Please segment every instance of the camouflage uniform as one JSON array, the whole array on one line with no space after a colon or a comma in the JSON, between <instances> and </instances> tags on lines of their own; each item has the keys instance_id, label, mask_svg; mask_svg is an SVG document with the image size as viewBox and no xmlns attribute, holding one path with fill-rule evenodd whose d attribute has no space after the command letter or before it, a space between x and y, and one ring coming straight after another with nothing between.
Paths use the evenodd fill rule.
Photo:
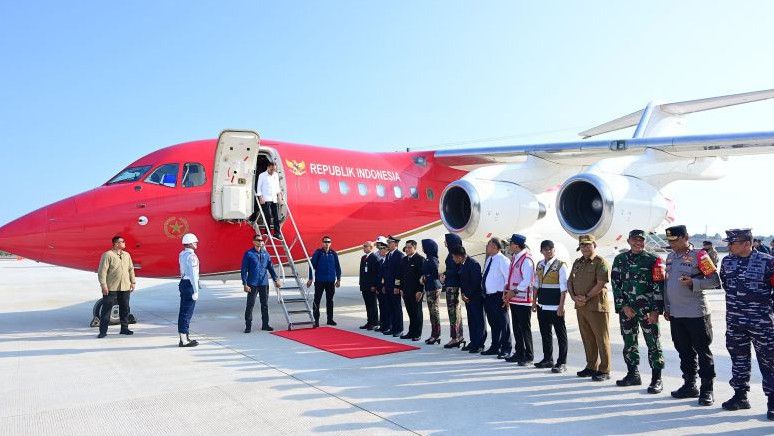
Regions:
<instances>
[{"instance_id":1,"label":"camouflage uniform","mask_svg":"<svg viewBox=\"0 0 774 436\"><path fill-rule=\"evenodd\" d=\"M616 312L619 313L621 331L624 341L623 357L628 367L634 367L639 366L638 333L638 324L641 329L648 348L648 358L651 368L661 370L664 366L664 360L659 338L659 324L648 324L647 319L650 312L655 311L660 314L664 311L663 290L663 274L659 277L662 266L661 259L651 253L643 252L635 255L629 251L619 254L614 260L611 271L612 285ZM628 319L622 309L627 306L636 312L634 318Z\"/></svg>"},{"instance_id":2,"label":"camouflage uniform","mask_svg":"<svg viewBox=\"0 0 774 436\"><path fill-rule=\"evenodd\" d=\"M774 302L772 291L774 284L774 257L757 251L753 251L748 257L729 255L723 259L720 274L721 281L726 292L726 345L732 361L732 377L729 384L737 391L749 391L749 385L751 365L751 342L754 347L762 375L763 392L771 398L774 394Z\"/></svg>"},{"instance_id":3,"label":"camouflage uniform","mask_svg":"<svg viewBox=\"0 0 774 436\"><path fill-rule=\"evenodd\" d=\"M446 300L450 326L450 335L453 340L462 340L463 338L460 297L460 287L446 287Z\"/></svg>"}]
</instances>

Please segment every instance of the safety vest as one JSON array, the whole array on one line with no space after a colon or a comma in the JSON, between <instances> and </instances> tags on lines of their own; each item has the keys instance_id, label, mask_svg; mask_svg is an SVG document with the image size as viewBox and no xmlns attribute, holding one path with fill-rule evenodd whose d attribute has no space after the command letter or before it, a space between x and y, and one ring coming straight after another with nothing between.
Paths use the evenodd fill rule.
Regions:
<instances>
[{"instance_id":1,"label":"safety vest","mask_svg":"<svg viewBox=\"0 0 774 436\"><path fill-rule=\"evenodd\" d=\"M525 290L518 290L517 286L523 279L521 268L523 264L528 258L531 263L533 269L534 267L534 262L528 250L517 260L511 262L508 282L506 288L508 290L514 291L516 295L512 298L508 300L510 304L527 305L532 305L532 297L534 286L534 274L533 276L533 280Z\"/></svg>"},{"instance_id":2,"label":"safety vest","mask_svg":"<svg viewBox=\"0 0 774 436\"><path fill-rule=\"evenodd\" d=\"M538 302L540 305L553 306L558 306L560 302L561 293L559 281L560 277L559 272L564 263L560 259L556 259L546 268L539 268L537 272L538 290Z\"/></svg>"}]
</instances>

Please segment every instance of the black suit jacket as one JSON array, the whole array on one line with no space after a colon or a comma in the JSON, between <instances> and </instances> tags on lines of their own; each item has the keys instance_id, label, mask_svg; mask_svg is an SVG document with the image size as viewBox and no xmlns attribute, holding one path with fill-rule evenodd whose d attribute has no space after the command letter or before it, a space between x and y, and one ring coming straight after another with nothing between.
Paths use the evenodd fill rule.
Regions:
<instances>
[{"instance_id":1,"label":"black suit jacket","mask_svg":"<svg viewBox=\"0 0 774 436\"><path fill-rule=\"evenodd\" d=\"M361 256L360 265L359 284L362 289L370 290L371 286L379 286L379 273L380 263L376 253L369 253L369 254Z\"/></svg>"},{"instance_id":2,"label":"black suit jacket","mask_svg":"<svg viewBox=\"0 0 774 436\"><path fill-rule=\"evenodd\" d=\"M406 256L401 259L400 268L401 286L400 286L405 295L409 293L423 292L423 288L420 282L420 278L422 275L422 265L425 259L424 257L418 254L414 254L412 257Z\"/></svg>"},{"instance_id":3,"label":"black suit jacket","mask_svg":"<svg viewBox=\"0 0 774 436\"><path fill-rule=\"evenodd\" d=\"M468 298L481 298L483 295L481 286L482 278L482 271L481 266L477 261L470 257L467 257L464 263L458 268L461 284L461 292Z\"/></svg>"}]
</instances>

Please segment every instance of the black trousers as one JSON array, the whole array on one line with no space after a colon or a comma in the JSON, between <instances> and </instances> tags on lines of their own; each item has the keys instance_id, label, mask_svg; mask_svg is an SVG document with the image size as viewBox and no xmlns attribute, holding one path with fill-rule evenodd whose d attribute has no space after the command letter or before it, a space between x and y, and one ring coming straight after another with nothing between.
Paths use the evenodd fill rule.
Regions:
<instances>
[{"instance_id":1,"label":"black trousers","mask_svg":"<svg viewBox=\"0 0 774 436\"><path fill-rule=\"evenodd\" d=\"M510 338L511 334L510 329L510 325L508 321L508 309L503 307L503 292L499 292L492 294L486 294L484 303L487 320L489 324L492 335L490 349L495 350L502 354L509 354L512 348Z\"/></svg>"},{"instance_id":2,"label":"black trousers","mask_svg":"<svg viewBox=\"0 0 774 436\"><path fill-rule=\"evenodd\" d=\"M691 318L678 318L672 317L670 328L673 341L680 358L680 366L683 373L683 378L687 380L695 380L697 372L701 379L713 379L715 375L714 361L710 346L712 339L712 327L710 314L703 317Z\"/></svg>"},{"instance_id":3,"label":"black trousers","mask_svg":"<svg viewBox=\"0 0 774 436\"><path fill-rule=\"evenodd\" d=\"M391 330L393 334L402 333L404 326L403 317L402 298L400 294L395 294L393 289L387 296L390 303L391 318L392 320Z\"/></svg>"},{"instance_id":4,"label":"black trousers","mask_svg":"<svg viewBox=\"0 0 774 436\"><path fill-rule=\"evenodd\" d=\"M360 288L363 298L366 310L367 318L367 325L374 326L379 325L378 313L378 309L377 294L371 290L371 288L367 286L361 286Z\"/></svg>"},{"instance_id":5,"label":"black trousers","mask_svg":"<svg viewBox=\"0 0 774 436\"><path fill-rule=\"evenodd\" d=\"M100 316L100 324L99 329L100 333L106 333L110 322L110 316L113 307L117 301L119 308L119 316L122 331L128 329L128 316L130 312L130 308L129 304L130 298L130 292L126 291L110 291L107 295L102 297L102 304Z\"/></svg>"},{"instance_id":6,"label":"black trousers","mask_svg":"<svg viewBox=\"0 0 774 436\"><path fill-rule=\"evenodd\" d=\"M266 220L265 224L267 229L273 228L273 233L279 233L279 224L280 226L278 211L278 207L277 203L273 202L265 201L263 205L262 205L264 216Z\"/></svg>"},{"instance_id":7,"label":"black trousers","mask_svg":"<svg viewBox=\"0 0 774 436\"><path fill-rule=\"evenodd\" d=\"M377 295L378 304L379 308L379 324L382 330L391 330L392 326L392 319L391 300L389 295L382 288Z\"/></svg>"},{"instance_id":8,"label":"black trousers","mask_svg":"<svg viewBox=\"0 0 774 436\"><path fill-rule=\"evenodd\" d=\"M262 325L264 327L269 325L268 300L268 286L260 286L250 286L250 291L247 295L247 300L245 312L245 322L248 327L252 326L253 311L257 295L259 297Z\"/></svg>"},{"instance_id":9,"label":"black trousers","mask_svg":"<svg viewBox=\"0 0 774 436\"><path fill-rule=\"evenodd\" d=\"M467 315L470 343L471 348L477 349L484 347L486 341L487 335L485 324L486 323L484 313L484 297L478 296L470 299L469 302L465 304Z\"/></svg>"},{"instance_id":10,"label":"black trousers","mask_svg":"<svg viewBox=\"0 0 774 436\"><path fill-rule=\"evenodd\" d=\"M553 362L553 347L552 328L556 333L559 351L556 364L566 364L568 348L568 341L565 320L564 316L558 316L556 310L545 310L538 308L537 316L541 335L543 351L543 360Z\"/></svg>"},{"instance_id":11,"label":"black trousers","mask_svg":"<svg viewBox=\"0 0 774 436\"><path fill-rule=\"evenodd\" d=\"M409 326L407 335L412 338L417 338L421 337L423 326L423 319L422 300L417 302L415 292L410 292L404 291L403 298L409 320Z\"/></svg>"},{"instance_id":12,"label":"black trousers","mask_svg":"<svg viewBox=\"0 0 774 436\"><path fill-rule=\"evenodd\" d=\"M333 321L333 312L334 306L333 299L335 291L335 282L325 282L315 281L314 286L315 290L314 295L313 314L315 322L319 322L320 314L320 305L323 293L325 293L326 301L326 305L327 321Z\"/></svg>"},{"instance_id":13,"label":"black trousers","mask_svg":"<svg viewBox=\"0 0 774 436\"><path fill-rule=\"evenodd\" d=\"M534 360L532 333L531 330L531 319L532 311L530 306L510 304L510 308L513 332L514 340L514 354L517 360L522 361L530 362Z\"/></svg>"}]
</instances>

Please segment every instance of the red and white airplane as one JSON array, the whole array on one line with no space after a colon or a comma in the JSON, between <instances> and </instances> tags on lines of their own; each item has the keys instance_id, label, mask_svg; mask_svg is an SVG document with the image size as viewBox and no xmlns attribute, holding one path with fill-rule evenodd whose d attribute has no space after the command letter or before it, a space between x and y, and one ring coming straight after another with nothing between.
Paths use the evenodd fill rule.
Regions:
<instances>
[{"instance_id":1,"label":"red and white airplane","mask_svg":"<svg viewBox=\"0 0 774 436\"><path fill-rule=\"evenodd\" d=\"M692 136L673 136L685 114L774 97L774 89L677 103L649 104L646 108L581 133L585 138L637 125L633 138L454 150L375 153L309 146L261 139L250 131L224 131L217 140L194 141L165 148L138 159L100 187L48 205L0 227L0 249L41 262L94 271L113 234L124 236L140 277L177 277L181 235L191 231L198 236L202 275L223 275L239 270L242 255L255 231L247 219L254 213L253 184L269 158L277 163L285 196L283 233L298 228L298 238L290 243L295 260L304 258L304 244L315 248L323 235L332 235L346 275L356 274L362 242L386 234L416 239L431 237L440 240L447 231L458 233L475 253L483 252L483 242L493 235L504 237L519 231L534 241L546 236L572 245L579 234L593 233L601 243L613 243L634 227L653 231L671 220L671 204L659 190L669 183L680 179L710 180L722 177L727 156L774 153L774 131Z\"/></svg>"}]
</instances>

